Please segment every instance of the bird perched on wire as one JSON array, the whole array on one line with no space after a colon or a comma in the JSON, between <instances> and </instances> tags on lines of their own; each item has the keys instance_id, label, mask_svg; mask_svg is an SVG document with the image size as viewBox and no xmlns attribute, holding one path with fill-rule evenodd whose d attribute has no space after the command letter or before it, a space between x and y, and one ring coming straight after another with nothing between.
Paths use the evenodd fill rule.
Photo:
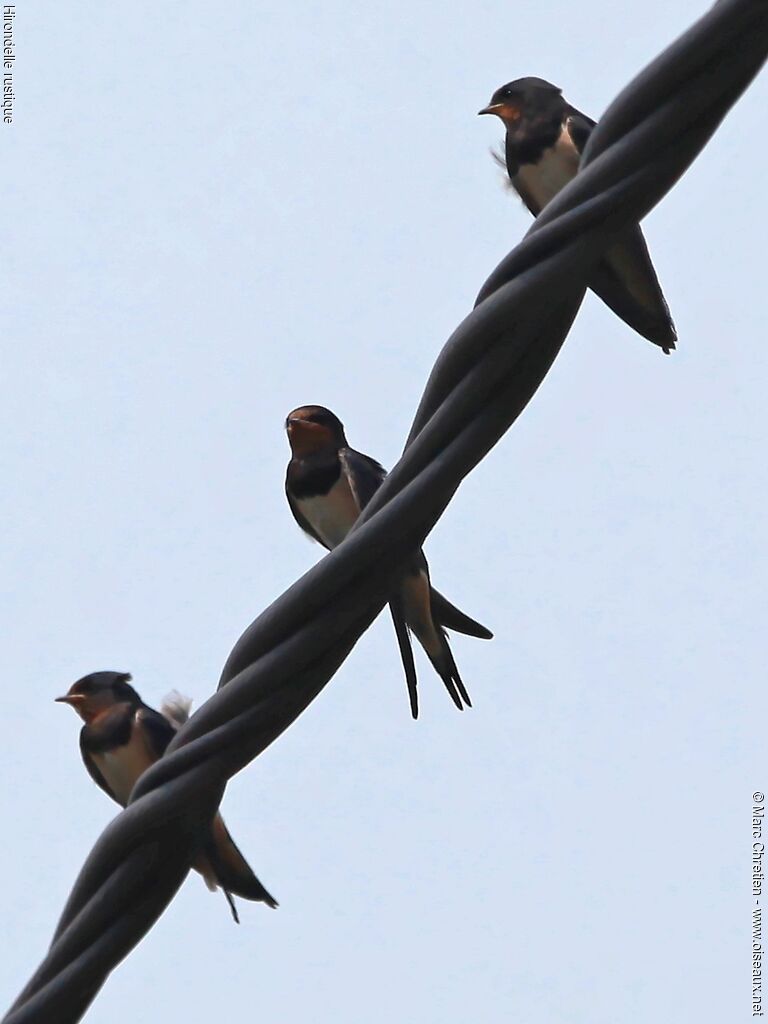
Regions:
<instances>
[{"instance_id":1,"label":"bird perched on wire","mask_svg":"<svg viewBox=\"0 0 768 1024\"><path fill-rule=\"evenodd\" d=\"M529 77L513 81L499 88L479 114L495 114L506 127L504 162L512 185L531 213L536 216L578 172L582 152L596 123L564 100L559 88L542 79ZM633 224L624 229L591 273L589 285L612 310L640 335L658 345L666 353L675 348L676 331L639 225Z\"/></svg>"},{"instance_id":2,"label":"bird perched on wire","mask_svg":"<svg viewBox=\"0 0 768 1024\"><path fill-rule=\"evenodd\" d=\"M80 733L80 750L86 768L97 785L124 808L137 780L148 767L161 758L175 733L188 717L191 701L174 692L165 702L162 715L144 703L130 684L131 674L111 671L100 671L84 676L72 685L66 694L55 700L72 706L85 723ZM274 908L278 905L258 879L235 844L217 811L201 851L192 865L202 876L208 888L214 891L221 886L235 921L240 923L232 896L265 903Z\"/></svg>"},{"instance_id":3,"label":"bird perched on wire","mask_svg":"<svg viewBox=\"0 0 768 1024\"><path fill-rule=\"evenodd\" d=\"M286 428L292 454L287 470L285 487L289 506L298 524L309 535L330 551L341 543L386 476L386 472L380 464L349 446L342 423L335 414L323 406L309 405L295 409L286 419ZM389 602L404 668L413 718L418 718L417 681L409 632L415 634L458 709L472 705L448 644L445 628L483 639L491 639L492 633L455 607L431 586L428 566L422 551L417 551L405 567L398 589Z\"/></svg>"}]
</instances>

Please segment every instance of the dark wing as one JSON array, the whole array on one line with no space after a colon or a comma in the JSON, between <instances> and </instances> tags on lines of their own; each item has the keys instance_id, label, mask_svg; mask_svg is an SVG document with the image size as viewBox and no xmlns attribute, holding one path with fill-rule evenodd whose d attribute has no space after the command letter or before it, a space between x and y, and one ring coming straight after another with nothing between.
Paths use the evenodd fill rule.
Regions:
<instances>
[{"instance_id":1,"label":"dark wing","mask_svg":"<svg viewBox=\"0 0 768 1024\"><path fill-rule=\"evenodd\" d=\"M347 448L340 451L339 455L354 497L361 511L366 507L386 476L386 471L379 463L367 456L352 449ZM418 718L418 705L417 680L409 631L399 597L393 596L390 602L390 609L405 673L411 712L414 719Z\"/></svg>"},{"instance_id":2,"label":"dark wing","mask_svg":"<svg viewBox=\"0 0 768 1024\"><path fill-rule=\"evenodd\" d=\"M342 448L339 452L339 458L356 502L362 512L378 489L386 476L386 471L379 463L367 456L350 448Z\"/></svg>"},{"instance_id":3,"label":"dark wing","mask_svg":"<svg viewBox=\"0 0 768 1024\"><path fill-rule=\"evenodd\" d=\"M84 726L80 733L80 751L83 762L89 774L95 783L112 799L116 802L120 803L92 760L83 742L83 736L88 726Z\"/></svg>"},{"instance_id":4,"label":"dark wing","mask_svg":"<svg viewBox=\"0 0 768 1024\"><path fill-rule=\"evenodd\" d=\"M493 635L489 629L471 618L456 607L441 594L431 587L431 608L434 619L444 627L463 634L483 639L492 639Z\"/></svg>"},{"instance_id":5,"label":"dark wing","mask_svg":"<svg viewBox=\"0 0 768 1024\"><path fill-rule=\"evenodd\" d=\"M677 337L674 325L639 225L632 225L626 229L591 275L590 286L611 309L631 327L644 337L658 345L667 353L674 348ZM570 108L566 126L577 150L581 155L596 123L574 108Z\"/></svg>"},{"instance_id":6,"label":"dark wing","mask_svg":"<svg viewBox=\"0 0 768 1024\"><path fill-rule=\"evenodd\" d=\"M288 485L288 477L286 476L285 492L289 507L295 520L302 530L318 543L325 547L326 546L322 540L313 529L308 520L304 517L292 498Z\"/></svg>"},{"instance_id":7,"label":"dark wing","mask_svg":"<svg viewBox=\"0 0 768 1024\"><path fill-rule=\"evenodd\" d=\"M217 814L211 826L210 832L203 848L205 854L216 876L216 880L230 900L230 894L254 901L262 901L274 909L279 905L258 879L226 828L220 814ZM230 901L230 906L236 919L236 910Z\"/></svg>"},{"instance_id":8,"label":"dark wing","mask_svg":"<svg viewBox=\"0 0 768 1024\"><path fill-rule=\"evenodd\" d=\"M660 346L666 353L675 348L677 337L673 321L654 268L640 226L636 224L628 226L606 252L604 258L590 273L589 286L617 315L642 336Z\"/></svg>"},{"instance_id":9,"label":"dark wing","mask_svg":"<svg viewBox=\"0 0 768 1024\"><path fill-rule=\"evenodd\" d=\"M136 713L137 720L142 726L147 743L151 753L156 759L161 759L176 731L171 723L162 715L146 705L142 705Z\"/></svg>"},{"instance_id":10,"label":"dark wing","mask_svg":"<svg viewBox=\"0 0 768 1024\"><path fill-rule=\"evenodd\" d=\"M579 154L583 153L587 141L597 123L571 106L565 122L566 128Z\"/></svg>"}]
</instances>

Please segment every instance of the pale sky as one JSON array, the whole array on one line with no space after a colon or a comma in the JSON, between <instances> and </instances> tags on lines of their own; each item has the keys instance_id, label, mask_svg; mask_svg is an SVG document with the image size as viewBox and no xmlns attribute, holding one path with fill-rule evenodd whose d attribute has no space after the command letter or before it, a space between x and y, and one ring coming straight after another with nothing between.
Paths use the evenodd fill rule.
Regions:
<instances>
[{"instance_id":1,"label":"pale sky","mask_svg":"<svg viewBox=\"0 0 768 1024\"><path fill-rule=\"evenodd\" d=\"M52 699L89 670L126 669L151 705L174 687L203 702L241 629L323 553L300 534L284 502L285 414L300 403L325 403L344 420L350 443L390 466L397 459L432 362L490 271L531 223L488 154L502 137L498 121L475 116L499 84L527 74L556 81L571 102L595 118L640 68L707 8L705 3L541 0L537 3L210 4L18 5L15 125L2 125L4 297L2 387L4 702L2 814L6 823L0 1005L5 1010L39 962L78 869L115 808L89 779L78 757L78 719ZM240 903L242 926L232 924L225 902L193 875L153 931L108 981L86 1018L96 1024L253 1020L265 1024L588 1024L746 1020L750 1016L751 792L768 787L765 757L765 401L764 254L767 80L759 80L697 162L644 227L679 332L679 351L667 359L589 295L552 373L514 428L462 487L426 546L436 587L497 634L491 643L456 636L452 647L475 707L459 715L420 652L421 720L412 723L391 621L383 614L309 711L228 789L222 809L234 837L281 908Z\"/></svg>"}]
</instances>

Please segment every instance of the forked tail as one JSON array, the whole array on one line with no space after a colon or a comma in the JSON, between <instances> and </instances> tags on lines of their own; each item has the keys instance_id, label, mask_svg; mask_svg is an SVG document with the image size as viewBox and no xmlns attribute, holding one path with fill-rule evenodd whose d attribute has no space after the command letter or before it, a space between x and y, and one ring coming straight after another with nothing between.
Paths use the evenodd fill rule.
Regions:
<instances>
[{"instance_id":1,"label":"forked tail","mask_svg":"<svg viewBox=\"0 0 768 1024\"><path fill-rule=\"evenodd\" d=\"M436 590L431 588L431 609L434 620L445 628L467 635L482 639L492 639L493 633L486 627L471 618L457 608Z\"/></svg>"}]
</instances>

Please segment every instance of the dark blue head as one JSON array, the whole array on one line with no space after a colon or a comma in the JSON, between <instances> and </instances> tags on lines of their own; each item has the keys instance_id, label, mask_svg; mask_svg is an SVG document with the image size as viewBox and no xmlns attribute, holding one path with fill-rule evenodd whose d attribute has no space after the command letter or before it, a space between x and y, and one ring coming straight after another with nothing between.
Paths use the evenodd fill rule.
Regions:
<instances>
[{"instance_id":1,"label":"dark blue head","mask_svg":"<svg viewBox=\"0 0 768 1024\"><path fill-rule=\"evenodd\" d=\"M140 697L129 683L132 677L129 673L110 671L100 671L86 675L74 683L64 696L55 699L59 702L66 703L73 707L84 720L89 721L103 711L118 703L127 703L138 706L142 703Z\"/></svg>"},{"instance_id":2,"label":"dark blue head","mask_svg":"<svg viewBox=\"0 0 768 1024\"><path fill-rule=\"evenodd\" d=\"M343 425L337 416L327 408L317 405L306 405L293 410L286 419L286 429L291 448L295 455L303 456L319 450L343 447L347 444Z\"/></svg>"},{"instance_id":3,"label":"dark blue head","mask_svg":"<svg viewBox=\"0 0 768 1024\"><path fill-rule=\"evenodd\" d=\"M507 126L521 120L548 118L562 112L566 104L562 96L562 90L545 80L535 77L525 77L510 82L495 91L488 106L480 110L478 114L494 114L502 119Z\"/></svg>"}]
</instances>

